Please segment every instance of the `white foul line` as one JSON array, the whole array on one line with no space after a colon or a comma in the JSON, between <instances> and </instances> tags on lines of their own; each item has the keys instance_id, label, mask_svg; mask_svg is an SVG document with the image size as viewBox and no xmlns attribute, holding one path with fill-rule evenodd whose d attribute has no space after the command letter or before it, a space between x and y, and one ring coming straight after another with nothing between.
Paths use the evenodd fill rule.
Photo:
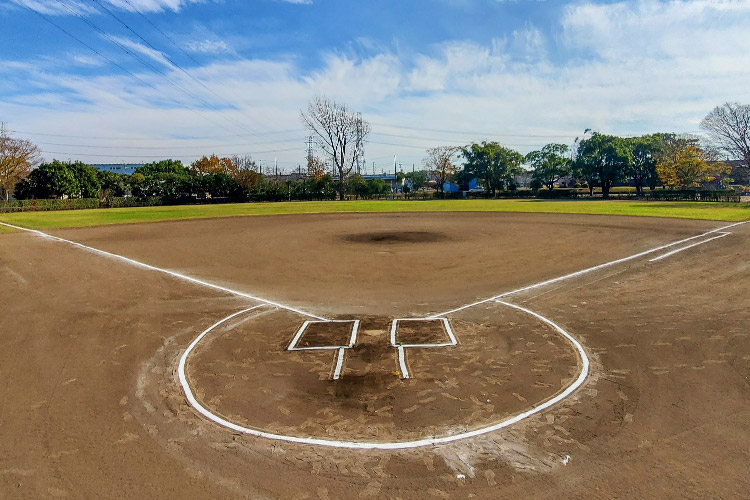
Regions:
<instances>
[{"instance_id":1,"label":"white foul line","mask_svg":"<svg viewBox=\"0 0 750 500\"><path fill-rule=\"evenodd\" d=\"M671 256L675 254L694 247L707 243L711 241L725 237L731 234L731 232L720 233L720 236L715 236L705 240L695 243L686 246L666 253L655 258L649 260L649 262L654 262Z\"/></svg>"},{"instance_id":2,"label":"white foul line","mask_svg":"<svg viewBox=\"0 0 750 500\"><path fill-rule=\"evenodd\" d=\"M575 347L581 362L581 370L575 381L554 397L524 412L492 425L474 430L441 437L432 437L415 440L387 442L350 441L284 435L267 432L235 424L213 413L198 402L189 386L185 372L187 358L198 343L215 328L235 317L263 305L237 312L219 321L202 332L188 347L180 359L178 367L178 377L189 403L203 416L217 424L240 433L263 438L301 444L350 449L373 449L390 450L407 449L439 445L487 434L509 426L540 412L564 399L581 386L587 377L589 370L589 361L581 344L562 328L550 320L526 308L498 300L498 303L511 307L531 315L550 326L565 338ZM398 346L399 351L404 346Z\"/></svg>"},{"instance_id":3,"label":"white foul line","mask_svg":"<svg viewBox=\"0 0 750 500\"><path fill-rule=\"evenodd\" d=\"M576 277L598 270L632 260L690 241L712 234L723 231L723 230L750 222L750 221L744 221L725 226L694 236L670 243L626 257L601 264L562 276L527 286L468 304L451 310L428 316L429 319L445 316L485 303L526 291L538 288L561 281Z\"/></svg>"},{"instance_id":4,"label":"white foul line","mask_svg":"<svg viewBox=\"0 0 750 500\"><path fill-rule=\"evenodd\" d=\"M327 321L325 318L288 306L242 292L201 280L179 273L147 264L124 256L112 253L69 240L48 234L38 230L29 229L1 222L0 225L36 234L40 236L69 244L98 254L117 259L129 264L149 270L165 274L181 280L252 300L283 309L305 316L314 318L318 320Z\"/></svg>"}]
</instances>

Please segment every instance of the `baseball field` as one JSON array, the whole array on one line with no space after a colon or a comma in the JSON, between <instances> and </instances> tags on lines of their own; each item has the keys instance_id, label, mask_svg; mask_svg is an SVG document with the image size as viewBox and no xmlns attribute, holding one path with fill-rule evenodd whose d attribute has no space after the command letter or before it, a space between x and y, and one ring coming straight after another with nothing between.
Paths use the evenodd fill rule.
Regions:
<instances>
[{"instance_id":1,"label":"baseball field","mask_svg":"<svg viewBox=\"0 0 750 500\"><path fill-rule=\"evenodd\" d=\"M520 202L480 201L262 204L0 214L0 376L0 496L94 498L472 498L582 497L731 498L746 496L750 482L750 207L739 205L614 202Z\"/></svg>"}]
</instances>

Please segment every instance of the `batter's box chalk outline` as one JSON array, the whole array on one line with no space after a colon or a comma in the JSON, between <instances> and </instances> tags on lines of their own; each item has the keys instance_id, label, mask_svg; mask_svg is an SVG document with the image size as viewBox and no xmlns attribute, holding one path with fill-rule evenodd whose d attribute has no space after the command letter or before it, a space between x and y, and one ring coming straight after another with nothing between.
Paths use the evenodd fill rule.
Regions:
<instances>
[{"instance_id":1,"label":"batter's box chalk outline","mask_svg":"<svg viewBox=\"0 0 750 500\"><path fill-rule=\"evenodd\" d=\"M289 351L329 350L338 350L335 367L332 377L333 380L337 380L340 378L346 350L351 348L355 345L357 338L360 321L356 320L306 320L294 336L287 349ZM352 327L348 344L344 345L305 346L301 347L297 345L304 333L311 324L329 324L331 323L351 323Z\"/></svg>"},{"instance_id":2,"label":"batter's box chalk outline","mask_svg":"<svg viewBox=\"0 0 750 500\"><path fill-rule=\"evenodd\" d=\"M391 327L390 338L391 346L397 349L399 369L402 379L409 379L410 375L406 364L405 351L408 348L427 348L448 347L457 345L458 343L447 318L398 318L393 320ZM441 324L450 342L439 343L419 344L405 344L396 342L397 333L399 322L437 322Z\"/></svg>"}]
</instances>

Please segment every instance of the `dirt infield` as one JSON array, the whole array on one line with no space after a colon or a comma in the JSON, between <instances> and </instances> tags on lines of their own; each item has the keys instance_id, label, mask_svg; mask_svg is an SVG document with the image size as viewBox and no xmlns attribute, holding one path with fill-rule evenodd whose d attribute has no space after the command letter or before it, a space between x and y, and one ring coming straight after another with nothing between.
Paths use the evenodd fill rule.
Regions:
<instances>
[{"instance_id":1,"label":"dirt infield","mask_svg":"<svg viewBox=\"0 0 750 500\"><path fill-rule=\"evenodd\" d=\"M730 228L727 235L650 263L678 246L504 298L555 321L583 344L592 369L584 385L565 400L510 427L453 443L398 450L352 450L291 443L246 435L214 424L189 406L177 376L178 360L196 336L218 321L245 308L259 306L213 329L195 348L187 362L186 377L200 404L237 425L271 433L320 439L395 443L476 430L524 412L560 393L580 373L581 361L572 345L539 319L494 301L453 312L457 307L724 227L717 222L596 216L485 214L380 214L253 217L57 230L54 235L281 304L299 312L206 288L60 242L21 232L0 235L0 290L3 324L0 334L0 373L5 381L0 402L0 492L11 497L268 497L272 498L577 497L737 497L750 490L750 310L750 223ZM403 323L396 343L442 345L405 349L406 380L388 335L395 318L446 317L458 344L450 346L440 322ZM355 344L344 349L353 323L318 324L300 333L306 315L359 322ZM328 350L287 350L299 331L296 347L338 346ZM340 378L333 381L340 355Z\"/></svg>"}]
</instances>

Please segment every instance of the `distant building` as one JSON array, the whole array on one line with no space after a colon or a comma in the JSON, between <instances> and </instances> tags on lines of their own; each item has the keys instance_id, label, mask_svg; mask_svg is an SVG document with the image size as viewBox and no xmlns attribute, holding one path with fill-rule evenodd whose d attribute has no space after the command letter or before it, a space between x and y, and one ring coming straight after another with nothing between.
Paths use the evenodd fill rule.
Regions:
<instances>
[{"instance_id":1,"label":"distant building","mask_svg":"<svg viewBox=\"0 0 750 500\"><path fill-rule=\"evenodd\" d=\"M95 168L100 171L107 171L122 174L132 175L136 169L143 166L145 164L90 164L90 166Z\"/></svg>"},{"instance_id":2,"label":"distant building","mask_svg":"<svg viewBox=\"0 0 750 500\"><path fill-rule=\"evenodd\" d=\"M400 190L401 186L397 181L396 174L386 173L379 174L365 174L361 176L365 181L369 181L375 179L380 179L387 183L394 192Z\"/></svg>"},{"instance_id":3,"label":"distant building","mask_svg":"<svg viewBox=\"0 0 750 500\"><path fill-rule=\"evenodd\" d=\"M483 189L479 187L479 182L478 178L474 178L469 181L468 184L464 184L460 186L452 182L445 182L443 185L443 191L447 193L463 191L480 191Z\"/></svg>"}]
</instances>

